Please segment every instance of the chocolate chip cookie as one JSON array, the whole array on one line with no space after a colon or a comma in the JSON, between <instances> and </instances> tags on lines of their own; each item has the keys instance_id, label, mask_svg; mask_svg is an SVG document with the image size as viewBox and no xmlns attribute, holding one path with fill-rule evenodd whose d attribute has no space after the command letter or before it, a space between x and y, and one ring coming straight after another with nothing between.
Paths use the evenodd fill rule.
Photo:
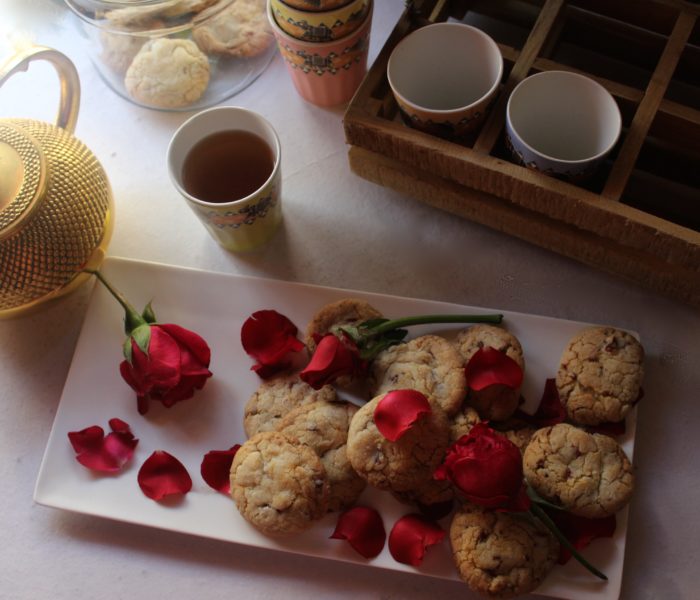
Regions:
<instances>
[{"instance_id":1,"label":"chocolate chip cookie","mask_svg":"<svg viewBox=\"0 0 700 600\"><path fill-rule=\"evenodd\" d=\"M366 321L382 317L381 313L366 301L353 298L349 298L333 302L324 306L316 312L308 324L305 334L305 342L310 353L316 349L316 338L328 334L333 326L342 325L358 325Z\"/></svg>"},{"instance_id":2,"label":"chocolate chip cookie","mask_svg":"<svg viewBox=\"0 0 700 600\"><path fill-rule=\"evenodd\" d=\"M473 590L492 598L504 599L531 592L539 586L556 562L559 549L557 541L544 527L537 526L533 522L515 517L503 512L488 511L466 502L454 516L450 528L450 540L454 559L460 576Z\"/></svg>"},{"instance_id":3,"label":"chocolate chip cookie","mask_svg":"<svg viewBox=\"0 0 700 600\"><path fill-rule=\"evenodd\" d=\"M620 445L611 437L600 434L592 434L571 425L563 423L541 429L536 432L524 452L523 467L526 479L539 495L574 514L590 518L602 518L614 514L629 502L634 488L634 477L632 465Z\"/></svg>"},{"instance_id":4,"label":"chocolate chip cookie","mask_svg":"<svg viewBox=\"0 0 700 600\"><path fill-rule=\"evenodd\" d=\"M328 385L316 390L299 378L297 374L278 376L262 382L247 402L244 411L244 428L248 438L259 432L274 430L284 416L297 407L320 401L331 402L336 399L336 393L334 388Z\"/></svg>"},{"instance_id":5,"label":"chocolate chip cookie","mask_svg":"<svg viewBox=\"0 0 700 600\"><path fill-rule=\"evenodd\" d=\"M342 510L355 502L366 486L366 482L354 470L347 456L347 442L349 425L358 407L347 402L329 402L321 401L301 406L293 410L280 421L277 430L291 440L309 446L317 453L327 473L330 487L329 504L328 511Z\"/></svg>"},{"instance_id":6,"label":"chocolate chip cookie","mask_svg":"<svg viewBox=\"0 0 700 600\"><path fill-rule=\"evenodd\" d=\"M466 392L466 379L461 356L452 344L444 338L434 335L426 335L391 347L379 354L372 363L370 383L372 395L379 395L398 389L414 389L424 394L432 404L436 404L449 416L455 415L462 405Z\"/></svg>"},{"instance_id":7,"label":"chocolate chip cookie","mask_svg":"<svg viewBox=\"0 0 700 600\"><path fill-rule=\"evenodd\" d=\"M447 416L438 406L433 405L429 414L423 416L405 433L396 442L391 442L380 433L374 421L374 410L385 394L383 394L376 397L359 409L352 419L348 433L347 452L351 463L356 472L370 484L380 489L398 492L404 492L416 489L432 478L432 474L443 458L448 443L449 427Z\"/></svg>"},{"instance_id":8,"label":"chocolate chip cookie","mask_svg":"<svg viewBox=\"0 0 700 600\"><path fill-rule=\"evenodd\" d=\"M618 422L623 420L639 397L643 375L644 350L640 343L630 333L610 327L597 327L584 330L571 339L562 356L556 379L557 388L570 420L576 423L587 425L596 425L606 422Z\"/></svg>"},{"instance_id":9,"label":"chocolate chip cookie","mask_svg":"<svg viewBox=\"0 0 700 600\"><path fill-rule=\"evenodd\" d=\"M476 324L458 333L455 343L466 365L473 356L480 349L490 347L503 353L515 361L523 371L525 366L522 347L518 339L504 328L485 324ZM468 389L466 402L475 408L483 419L498 421L504 420L510 417L518 407L520 398L520 388L513 388L499 384L495 384L480 390Z\"/></svg>"},{"instance_id":10,"label":"chocolate chip cookie","mask_svg":"<svg viewBox=\"0 0 700 600\"><path fill-rule=\"evenodd\" d=\"M278 432L263 432L246 441L236 453L230 470L231 495L241 515L251 524L265 534L273 535L296 533L307 529L327 512L329 487L327 475L319 457L310 447L299 443L294 443Z\"/></svg>"}]
</instances>

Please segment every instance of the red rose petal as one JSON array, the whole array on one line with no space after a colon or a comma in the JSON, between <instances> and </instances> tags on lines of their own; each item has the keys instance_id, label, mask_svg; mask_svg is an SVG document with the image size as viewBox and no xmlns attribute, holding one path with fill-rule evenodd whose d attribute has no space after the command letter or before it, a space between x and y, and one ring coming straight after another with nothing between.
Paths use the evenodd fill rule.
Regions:
<instances>
[{"instance_id":1,"label":"red rose petal","mask_svg":"<svg viewBox=\"0 0 700 600\"><path fill-rule=\"evenodd\" d=\"M104 437L104 431L102 427L94 425L81 430L68 433L68 438L76 453L79 454L85 452L98 452L102 445Z\"/></svg>"},{"instance_id":2,"label":"red rose petal","mask_svg":"<svg viewBox=\"0 0 700 600\"><path fill-rule=\"evenodd\" d=\"M376 510L368 507L358 506L347 510L339 516L335 530L329 539L343 539L348 541L352 548L365 558L369 559L377 556L383 549L386 538L384 526L380 515Z\"/></svg>"},{"instance_id":3,"label":"red rose petal","mask_svg":"<svg viewBox=\"0 0 700 600\"><path fill-rule=\"evenodd\" d=\"M329 333L320 339L309 363L299 374L300 378L312 387L317 390L327 384L331 384L340 377L345 375L354 376L363 371L367 365L360 357L359 352L355 344L347 338L341 339Z\"/></svg>"},{"instance_id":4,"label":"red rose petal","mask_svg":"<svg viewBox=\"0 0 700 600\"><path fill-rule=\"evenodd\" d=\"M430 414L431 410L430 404L425 395L415 390L406 389L389 391L377 405L374 411L374 421L377 428L382 435L390 441L395 442L399 439L424 415Z\"/></svg>"},{"instance_id":5,"label":"red rose petal","mask_svg":"<svg viewBox=\"0 0 700 600\"><path fill-rule=\"evenodd\" d=\"M504 353L489 346L478 350L466 364L465 371L469 388L475 391L479 391L492 385L499 384L514 389L521 387L523 379L523 371L515 361Z\"/></svg>"},{"instance_id":6,"label":"red rose petal","mask_svg":"<svg viewBox=\"0 0 700 600\"><path fill-rule=\"evenodd\" d=\"M566 411L560 399L556 385L555 379L551 378L546 380L540 403L535 413L531 415L518 409L516 417L521 419L538 427L544 427L553 425L564 422L566 418Z\"/></svg>"},{"instance_id":7,"label":"red rose petal","mask_svg":"<svg viewBox=\"0 0 700 600\"><path fill-rule=\"evenodd\" d=\"M154 500L160 500L169 495L182 494L189 492L192 486L192 481L185 467L177 458L164 451L154 451L141 467L138 474L138 482L141 489L146 496Z\"/></svg>"},{"instance_id":8,"label":"red rose petal","mask_svg":"<svg viewBox=\"0 0 700 600\"><path fill-rule=\"evenodd\" d=\"M200 471L203 479L209 486L221 493L229 495L230 491L230 469L236 453L240 447L240 444L236 444L228 450L213 450L207 453L204 457L201 464Z\"/></svg>"},{"instance_id":9,"label":"red rose petal","mask_svg":"<svg viewBox=\"0 0 700 600\"><path fill-rule=\"evenodd\" d=\"M389 549L393 558L398 562L419 567L423 560L426 550L430 546L440 543L445 538L445 532L435 523L420 515L410 514L399 519L394 526L389 536Z\"/></svg>"},{"instance_id":10,"label":"red rose petal","mask_svg":"<svg viewBox=\"0 0 700 600\"><path fill-rule=\"evenodd\" d=\"M76 460L85 467L95 471L110 473L119 471L132 458L134 450L138 442L131 432L129 425L122 420L114 418L109 421L112 432L105 436L102 428L96 425L89 427L77 432L69 432L68 437L76 453Z\"/></svg>"},{"instance_id":11,"label":"red rose petal","mask_svg":"<svg viewBox=\"0 0 700 600\"><path fill-rule=\"evenodd\" d=\"M297 327L285 316L273 310L262 310L254 312L244 323L241 330L241 342L246 353L259 363L251 367L259 376L266 378L288 367L291 363L288 357L289 352L300 352L306 346L297 337Z\"/></svg>"},{"instance_id":12,"label":"red rose petal","mask_svg":"<svg viewBox=\"0 0 700 600\"><path fill-rule=\"evenodd\" d=\"M595 539L614 536L616 528L616 520L615 515L599 519L591 519L579 516L563 511L546 509L547 513L563 534L577 550L581 550L588 546ZM571 553L561 544L558 560L559 564L565 564L571 557Z\"/></svg>"}]
</instances>

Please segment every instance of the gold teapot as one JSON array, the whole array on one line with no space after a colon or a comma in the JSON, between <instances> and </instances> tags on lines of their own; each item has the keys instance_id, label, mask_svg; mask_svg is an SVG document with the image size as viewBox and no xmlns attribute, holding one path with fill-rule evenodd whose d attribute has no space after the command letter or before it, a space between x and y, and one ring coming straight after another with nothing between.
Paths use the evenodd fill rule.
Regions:
<instances>
[{"instance_id":1,"label":"gold teapot","mask_svg":"<svg viewBox=\"0 0 700 600\"><path fill-rule=\"evenodd\" d=\"M58 72L60 83L59 109L55 125L28 119L0 119L0 318L15 316L75 289L90 277L82 269L100 267L113 229L113 202L111 190L105 171L93 153L72 134L77 119L80 97L80 84L77 71L68 57L53 49L35 46L16 55L0 67L0 87L11 76L19 71L26 71L31 61L48 60Z\"/></svg>"}]
</instances>

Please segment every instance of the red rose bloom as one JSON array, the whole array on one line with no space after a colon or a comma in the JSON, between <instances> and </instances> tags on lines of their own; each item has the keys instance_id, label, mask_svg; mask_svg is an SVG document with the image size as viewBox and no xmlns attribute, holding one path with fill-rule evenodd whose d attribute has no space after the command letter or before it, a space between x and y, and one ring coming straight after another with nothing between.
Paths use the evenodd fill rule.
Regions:
<instances>
[{"instance_id":1,"label":"red rose bloom","mask_svg":"<svg viewBox=\"0 0 700 600\"><path fill-rule=\"evenodd\" d=\"M467 499L486 508L507 508L513 510L527 510L529 503L524 492L522 457L517 447L506 438L493 430L484 423L479 423L472 428L468 435L462 437L449 448L443 463L435 472L434 477L439 480L449 479Z\"/></svg>"},{"instance_id":2,"label":"red rose bloom","mask_svg":"<svg viewBox=\"0 0 700 600\"><path fill-rule=\"evenodd\" d=\"M300 378L315 389L319 389L325 385L332 383L341 376L346 375L353 376L359 374L364 368L365 362L361 359L356 345L348 338L341 339L334 335L330 334L325 336L318 342L317 347L308 365L300 374Z\"/></svg>"},{"instance_id":3,"label":"red rose bloom","mask_svg":"<svg viewBox=\"0 0 700 600\"><path fill-rule=\"evenodd\" d=\"M167 407L191 397L196 389L201 389L212 374L208 369L211 353L206 341L197 334L175 324L144 324L135 328L126 340L124 351L126 358L120 365L120 371L123 378L137 392L138 410L140 414L145 414L148 409L149 400L157 400Z\"/></svg>"}]
</instances>

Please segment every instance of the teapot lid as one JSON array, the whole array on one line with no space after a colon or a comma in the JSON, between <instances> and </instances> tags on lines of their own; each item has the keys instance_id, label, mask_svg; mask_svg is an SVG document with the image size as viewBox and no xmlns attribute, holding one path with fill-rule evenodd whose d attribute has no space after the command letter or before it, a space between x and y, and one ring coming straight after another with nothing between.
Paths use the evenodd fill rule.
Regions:
<instances>
[{"instance_id":1,"label":"teapot lid","mask_svg":"<svg viewBox=\"0 0 700 600\"><path fill-rule=\"evenodd\" d=\"M46 186L46 171L45 158L37 143L28 132L17 126L10 120L0 122L0 241L14 234L26 217L30 215L39 203L39 199L43 196Z\"/></svg>"}]
</instances>

